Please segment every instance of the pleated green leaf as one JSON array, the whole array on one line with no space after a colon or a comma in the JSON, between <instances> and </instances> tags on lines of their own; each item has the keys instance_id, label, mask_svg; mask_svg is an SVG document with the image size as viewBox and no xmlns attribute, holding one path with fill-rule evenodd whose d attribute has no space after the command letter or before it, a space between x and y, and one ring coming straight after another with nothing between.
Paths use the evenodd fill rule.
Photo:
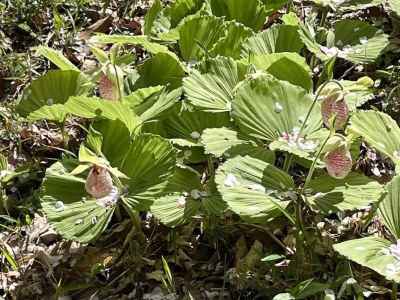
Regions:
<instances>
[{"instance_id":1,"label":"pleated green leaf","mask_svg":"<svg viewBox=\"0 0 400 300\"><path fill-rule=\"evenodd\" d=\"M134 110L140 117L143 122L148 122L163 119L168 117L171 110L178 102L180 98L183 90L179 88L174 90L170 92L163 90L155 97L151 97L134 108Z\"/></svg>"},{"instance_id":2,"label":"pleated green leaf","mask_svg":"<svg viewBox=\"0 0 400 300\"><path fill-rule=\"evenodd\" d=\"M28 115L27 119L31 121L46 120L62 123L65 119L67 115L64 105L60 104L55 104L53 105L45 105L36 110L32 112Z\"/></svg>"},{"instance_id":3,"label":"pleated green leaf","mask_svg":"<svg viewBox=\"0 0 400 300\"><path fill-rule=\"evenodd\" d=\"M230 209L247 221L261 223L267 222L271 220L275 217L282 214L289 202L291 190L295 187L292 179L289 175L272 165L263 161L247 156L238 156L229 160L218 168L215 180L219 191Z\"/></svg>"},{"instance_id":4,"label":"pleated green leaf","mask_svg":"<svg viewBox=\"0 0 400 300\"><path fill-rule=\"evenodd\" d=\"M202 195L201 197L202 188L199 174L189 169L180 168L176 168L174 174L170 179L167 189L169 194L165 196L155 200L150 209L153 214L163 223L168 226L174 227L188 221L196 214L200 207Z\"/></svg>"},{"instance_id":5,"label":"pleated green leaf","mask_svg":"<svg viewBox=\"0 0 400 300\"><path fill-rule=\"evenodd\" d=\"M395 176L392 180L386 187L387 193L385 197L379 206L379 214L383 221L385 225L396 239L400 239L400 176Z\"/></svg>"},{"instance_id":6,"label":"pleated green leaf","mask_svg":"<svg viewBox=\"0 0 400 300\"><path fill-rule=\"evenodd\" d=\"M205 55L205 51L210 51L214 45L224 34L224 26L223 19L212 16L199 16L188 20L180 26L179 33L179 43L181 54L184 60L189 61L198 61Z\"/></svg>"},{"instance_id":7,"label":"pleated green leaf","mask_svg":"<svg viewBox=\"0 0 400 300\"><path fill-rule=\"evenodd\" d=\"M77 116L90 119L100 119L119 120L123 122L130 132L137 128L140 124L140 120L130 108L126 104L119 102L114 102L106 100L93 97L87 97L79 96L77 97L71 97L65 104L65 109L67 113Z\"/></svg>"},{"instance_id":8,"label":"pleated green leaf","mask_svg":"<svg viewBox=\"0 0 400 300\"><path fill-rule=\"evenodd\" d=\"M247 57L251 55L264 54L276 53L281 52L292 52L299 53L304 46L304 44L300 38L300 34L298 32L298 27L290 25L275 25L262 32L258 33L251 37L243 44L242 51L242 57Z\"/></svg>"},{"instance_id":9,"label":"pleated green leaf","mask_svg":"<svg viewBox=\"0 0 400 300\"><path fill-rule=\"evenodd\" d=\"M127 183L128 187L128 196L123 199L124 203L132 209L141 210L147 210L154 200L162 196L168 182L169 177L173 174L176 161L176 153L171 143L161 137L149 134L141 134L133 138L132 142L123 159L118 169L130 178Z\"/></svg>"},{"instance_id":10,"label":"pleated green leaf","mask_svg":"<svg viewBox=\"0 0 400 300\"><path fill-rule=\"evenodd\" d=\"M164 127L168 133L168 137L174 139L180 139L187 142L181 146L203 146L200 142L201 135L204 130L210 127L217 127L228 126L230 123L229 113L210 113L199 111L182 111L171 115L164 123Z\"/></svg>"},{"instance_id":11,"label":"pleated green leaf","mask_svg":"<svg viewBox=\"0 0 400 300\"><path fill-rule=\"evenodd\" d=\"M300 87L291 84L285 81L281 81L265 76L261 76L246 82L240 86L233 102L233 117L241 132L246 134L251 137L261 140L268 143L277 140L285 134L291 134L297 132L302 125L313 100L312 96L305 90ZM311 114L303 134L308 134L312 133L320 128L322 124L320 109L318 102Z\"/></svg>"},{"instance_id":12,"label":"pleated green leaf","mask_svg":"<svg viewBox=\"0 0 400 300\"><path fill-rule=\"evenodd\" d=\"M375 111L361 111L353 113L350 119L350 125L347 130L357 136L361 136L368 144L385 155L389 157L396 163L400 163L400 129L396 122L388 115L384 113Z\"/></svg>"},{"instance_id":13,"label":"pleated green leaf","mask_svg":"<svg viewBox=\"0 0 400 300\"><path fill-rule=\"evenodd\" d=\"M183 84L184 94L190 103L202 110L212 112L219 112L230 111L231 107L231 102L238 84L244 79L247 72L247 66L241 63L237 62L230 58L220 57L209 61L205 64L208 70L202 73L198 71L193 71L189 76L184 79Z\"/></svg>"},{"instance_id":14,"label":"pleated green leaf","mask_svg":"<svg viewBox=\"0 0 400 300\"><path fill-rule=\"evenodd\" d=\"M239 136L237 132L233 130L228 128L223 127L221 128L208 128L204 130L201 138L201 142L205 148L205 153L213 155L218 158L223 156L231 158L240 155L248 155L255 158L271 163L275 162L275 156L273 152L266 149L257 145L253 142L245 139Z\"/></svg>"},{"instance_id":15,"label":"pleated green leaf","mask_svg":"<svg viewBox=\"0 0 400 300\"><path fill-rule=\"evenodd\" d=\"M80 72L69 70L66 71L60 70L50 71L44 75L35 80L24 90L22 98L17 107L17 112L22 116L26 117L31 113L45 105L60 104L64 104L70 96L75 96L84 94L88 92L90 86L86 80L81 74Z\"/></svg>"},{"instance_id":16,"label":"pleated green leaf","mask_svg":"<svg viewBox=\"0 0 400 300\"><path fill-rule=\"evenodd\" d=\"M172 54L167 47L150 41L148 37L144 35L138 35L134 36L126 35L113 35L97 34L90 39L90 43L103 44L119 44L138 45L142 47L146 50L153 54L164 53Z\"/></svg>"},{"instance_id":17,"label":"pleated green leaf","mask_svg":"<svg viewBox=\"0 0 400 300\"><path fill-rule=\"evenodd\" d=\"M105 208L96 203L96 200L90 199L86 199L87 195L85 189L85 180L68 174L69 171L62 163L58 162L47 169L41 192L42 194L41 201L42 207L45 212L50 224L54 227L56 231L63 235L66 239L77 240L84 243L89 242L97 238L106 227L114 211L114 207Z\"/></svg>"},{"instance_id":18,"label":"pleated green leaf","mask_svg":"<svg viewBox=\"0 0 400 300\"><path fill-rule=\"evenodd\" d=\"M205 148L205 152L213 155L217 157L221 157L228 150L234 146L245 144L249 143L249 142L239 137L237 132L233 130L223 127L219 128L208 128L204 130L201 137L201 141Z\"/></svg>"},{"instance_id":19,"label":"pleated green leaf","mask_svg":"<svg viewBox=\"0 0 400 300\"><path fill-rule=\"evenodd\" d=\"M210 4L211 4L212 13L217 16L221 17L225 17L229 20L235 20L254 30L260 30L265 22L268 12L266 8L261 1L257 0L211 0Z\"/></svg>"},{"instance_id":20,"label":"pleated green leaf","mask_svg":"<svg viewBox=\"0 0 400 300\"><path fill-rule=\"evenodd\" d=\"M296 53L285 52L283 53L277 53L265 54L253 55L249 57L248 62L253 64L259 69L266 71L275 77L280 80L284 80L296 85L300 86L309 91L311 90L313 85L312 76L312 72L306 61L303 57Z\"/></svg>"},{"instance_id":21,"label":"pleated green leaf","mask_svg":"<svg viewBox=\"0 0 400 300\"><path fill-rule=\"evenodd\" d=\"M231 57L235 59L239 59L241 54L241 49L243 42L253 34L253 31L249 28L241 24L234 21L225 23L226 28L226 32L224 36L218 40L210 51L212 55L216 56L219 55L227 57Z\"/></svg>"},{"instance_id":22,"label":"pleated green leaf","mask_svg":"<svg viewBox=\"0 0 400 300\"><path fill-rule=\"evenodd\" d=\"M390 253L391 242L382 238L370 236L365 238L357 239L343 242L333 245L334 249L342 255L351 260L365 267L367 267L375 271L390 280L400 283L400 265L399 260Z\"/></svg>"},{"instance_id":23,"label":"pleated green leaf","mask_svg":"<svg viewBox=\"0 0 400 300\"><path fill-rule=\"evenodd\" d=\"M80 72L80 70L64 56L61 52L45 46L40 46L36 48L36 54L39 55L43 56L46 58L62 70L71 70Z\"/></svg>"},{"instance_id":24,"label":"pleated green leaf","mask_svg":"<svg viewBox=\"0 0 400 300\"><path fill-rule=\"evenodd\" d=\"M174 2L173 2L170 7L166 8L166 12L169 17L170 17L171 23L171 28L173 28L177 26L183 18L189 15L196 13L202 6L202 1L200 0L178 0Z\"/></svg>"},{"instance_id":25,"label":"pleated green leaf","mask_svg":"<svg viewBox=\"0 0 400 300\"><path fill-rule=\"evenodd\" d=\"M182 85L182 79L185 75L185 71L181 63L177 57L168 53L158 53L146 61L138 67L138 72L140 76L135 85L135 89L161 85L167 86L169 90L176 89Z\"/></svg>"},{"instance_id":26,"label":"pleated green leaf","mask_svg":"<svg viewBox=\"0 0 400 300\"><path fill-rule=\"evenodd\" d=\"M365 22L357 20L341 20L335 24L335 44L342 49L342 57L347 59L355 63L370 63L375 61L389 43L387 35L379 32L377 28Z\"/></svg>"},{"instance_id":27,"label":"pleated green leaf","mask_svg":"<svg viewBox=\"0 0 400 300\"><path fill-rule=\"evenodd\" d=\"M137 90L130 94L122 98L122 102L124 102L128 104L131 108L133 108L144 102L145 102L152 97L158 97L160 92L162 91L164 87L162 86L153 86L149 87L143 88Z\"/></svg>"},{"instance_id":28,"label":"pleated green leaf","mask_svg":"<svg viewBox=\"0 0 400 300\"><path fill-rule=\"evenodd\" d=\"M377 182L363 175L356 173L351 173L344 179L336 179L327 175L317 177L311 181L309 187L312 191L313 195L307 198L308 201L315 210L328 214L334 212L364 208L371 204L378 202L383 194L384 190L382 186Z\"/></svg>"}]
</instances>

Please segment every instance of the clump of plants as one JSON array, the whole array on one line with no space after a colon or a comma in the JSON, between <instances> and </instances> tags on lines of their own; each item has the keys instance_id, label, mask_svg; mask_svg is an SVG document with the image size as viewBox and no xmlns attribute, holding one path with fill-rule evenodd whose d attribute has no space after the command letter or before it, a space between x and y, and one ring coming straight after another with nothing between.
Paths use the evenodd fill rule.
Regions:
<instances>
[{"instance_id":1,"label":"clump of plants","mask_svg":"<svg viewBox=\"0 0 400 300\"><path fill-rule=\"evenodd\" d=\"M64 129L71 120L78 121L87 134L77 153L66 151L62 158L48 168L41 189L41 206L51 224L64 238L87 243L95 241L110 225L114 214L128 216L132 221L133 230L141 233L140 212L149 212L165 226L176 227L192 222L196 218L222 220L232 213L244 222L258 226L282 224L292 229L295 240L293 251L280 253L289 258L299 284L281 299L300 299L320 294L343 293L334 281L321 283L312 266L315 261L314 243L318 230L313 220L333 215L339 218L348 212L367 209L369 222L377 217L388 230L383 234L341 241L333 245L334 251L350 260L377 272L396 285L400 280L400 219L399 198L400 178L396 175L388 182L378 181L364 174L356 167L362 142L393 161L396 168L400 161L400 127L390 116L367 106L374 97L374 80L364 74L351 80L334 79L335 65L343 63L360 66L376 64L391 43L389 31L385 33L368 22L357 19L342 19L329 26L325 22L328 12L333 9L340 13L362 9L356 5L319 2L321 15L311 14L302 21L288 1L237 0L233 1L178 0L166 8L157 0L145 16L144 36L94 34L88 46L98 61L96 68L84 73L59 52L44 46L37 48L37 52L59 67L34 80L24 91L17 108L20 115L31 121L47 120L59 126L64 138L64 145L68 150L68 137ZM265 20L286 6L287 10L275 24L265 27ZM138 55L138 48L144 49L146 56ZM393 16L399 8L392 3ZM318 27L317 17L322 18Z\"/></svg>"}]
</instances>

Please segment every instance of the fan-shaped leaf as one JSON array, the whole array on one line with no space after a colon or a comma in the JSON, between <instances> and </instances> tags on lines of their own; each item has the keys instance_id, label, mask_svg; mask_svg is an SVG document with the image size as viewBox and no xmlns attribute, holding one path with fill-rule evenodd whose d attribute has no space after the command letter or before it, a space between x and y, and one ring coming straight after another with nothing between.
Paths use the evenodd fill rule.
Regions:
<instances>
[{"instance_id":1,"label":"fan-shaped leaf","mask_svg":"<svg viewBox=\"0 0 400 300\"><path fill-rule=\"evenodd\" d=\"M159 44L151 42L147 36L141 35L132 36L128 35L112 35L98 34L90 39L90 42L98 44L127 44L138 45L142 47L151 53L155 54L162 53L167 53L173 55L168 49L167 47Z\"/></svg>"},{"instance_id":2,"label":"fan-shaped leaf","mask_svg":"<svg viewBox=\"0 0 400 300\"><path fill-rule=\"evenodd\" d=\"M77 97L71 97L65 104L65 110L69 113L80 117L92 119L93 118L103 118L113 120L119 120L123 122L130 132L131 132L139 126L140 122L138 118L132 110L126 105L122 103L118 102L113 102L97 98L91 97L87 97L79 96Z\"/></svg>"},{"instance_id":3,"label":"fan-shaped leaf","mask_svg":"<svg viewBox=\"0 0 400 300\"><path fill-rule=\"evenodd\" d=\"M357 173L350 173L345 179L336 179L329 176L319 176L311 181L309 186L315 195L307 198L312 207L317 210L327 213L364 208L371 204L379 201L384 191L382 186L377 182L367 177Z\"/></svg>"},{"instance_id":4,"label":"fan-shaped leaf","mask_svg":"<svg viewBox=\"0 0 400 300\"><path fill-rule=\"evenodd\" d=\"M249 57L248 62L252 63L258 68L262 70L266 71L275 77L280 80L284 80L296 85L300 86L307 90L311 90L313 85L312 78L312 72L305 59L296 53L290 53L286 52L284 53L277 53L257 55L253 55Z\"/></svg>"},{"instance_id":5,"label":"fan-shaped leaf","mask_svg":"<svg viewBox=\"0 0 400 300\"><path fill-rule=\"evenodd\" d=\"M46 176L43 184L41 202L43 208L49 221L56 230L68 239L77 240L81 242L88 242L96 238L106 227L112 215L114 208L105 208L96 203L96 200L86 200L85 181L82 179L68 174L68 170L59 161L46 170Z\"/></svg>"},{"instance_id":6,"label":"fan-shaped leaf","mask_svg":"<svg viewBox=\"0 0 400 300\"><path fill-rule=\"evenodd\" d=\"M213 112L219 112L230 111L232 99L239 82L243 80L247 71L247 67L243 64L237 62L232 59L219 57L206 63L207 67L207 73L202 74L197 71L193 71L189 76L184 79L183 86L184 92L188 100L195 106L203 110Z\"/></svg>"},{"instance_id":7,"label":"fan-shaped leaf","mask_svg":"<svg viewBox=\"0 0 400 300\"><path fill-rule=\"evenodd\" d=\"M251 55L276 53L281 52L294 52L298 53L302 49L304 45L302 41L298 32L298 27L290 25L275 25L265 31L258 33L251 37L243 44L242 51L242 56L247 57Z\"/></svg>"},{"instance_id":8,"label":"fan-shaped leaf","mask_svg":"<svg viewBox=\"0 0 400 300\"><path fill-rule=\"evenodd\" d=\"M80 72L80 70L64 56L61 52L45 46L40 46L36 48L36 54L43 56L49 60L58 67L62 70L71 70Z\"/></svg>"},{"instance_id":9,"label":"fan-shaped leaf","mask_svg":"<svg viewBox=\"0 0 400 300\"><path fill-rule=\"evenodd\" d=\"M224 29L223 19L210 16L200 16L188 20L180 26L179 33L179 44L182 56L186 61L199 60L205 55L205 51L210 51L215 43L223 36L224 32L223 27Z\"/></svg>"},{"instance_id":10,"label":"fan-shaped leaf","mask_svg":"<svg viewBox=\"0 0 400 300\"><path fill-rule=\"evenodd\" d=\"M396 122L388 115L384 113L375 111L361 111L354 113L350 119L350 125L347 130L349 132L361 137L371 146L392 159L396 163L400 163L400 129Z\"/></svg>"},{"instance_id":11,"label":"fan-shaped leaf","mask_svg":"<svg viewBox=\"0 0 400 300\"><path fill-rule=\"evenodd\" d=\"M379 206L379 213L385 225L390 231L396 239L400 239L400 176L395 176L392 180L386 187L387 193L385 197Z\"/></svg>"},{"instance_id":12,"label":"fan-shaped leaf","mask_svg":"<svg viewBox=\"0 0 400 300\"><path fill-rule=\"evenodd\" d=\"M342 56L355 63L367 63L374 62L388 44L389 43L387 35L378 32L378 29L371 25L365 22L357 20L343 20L335 23L335 43L339 48L343 47Z\"/></svg>"},{"instance_id":13,"label":"fan-shaped leaf","mask_svg":"<svg viewBox=\"0 0 400 300\"><path fill-rule=\"evenodd\" d=\"M159 53L144 62L142 65L138 67L138 71L141 77L135 82L135 88L143 88L151 86L165 85L171 90L178 88L182 85L182 79L185 75L185 71L179 60L174 56L167 53Z\"/></svg>"},{"instance_id":14,"label":"fan-shaped leaf","mask_svg":"<svg viewBox=\"0 0 400 300\"><path fill-rule=\"evenodd\" d=\"M253 80L249 80L239 87L235 98L233 102L233 117L242 132L254 138L262 140L266 142L271 142L289 134L295 134L305 121L305 117L313 101L312 97L303 89L284 81L280 81L269 77L262 76ZM319 106L318 103L311 113L303 134L309 134L319 129L322 123Z\"/></svg>"},{"instance_id":15,"label":"fan-shaped leaf","mask_svg":"<svg viewBox=\"0 0 400 300\"><path fill-rule=\"evenodd\" d=\"M64 104L70 96L74 96L84 94L87 92L90 87L85 79L80 72L70 70L66 71L60 70L50 71L32 82L24 91L22 98L17 107L18 113L25 117L31 113L45 105L60 104Z\"/></svg>"},{"instance_id":16,"label":"fan-shaped leaf","mask_svg":"<svg viewBox=\"0 0 400 300\"><path fill-rule=\"evenodd\" d=\"M391 246L391 242L382 238L376 237L368 237L347 241L333 245L334 249L342 255L355 262L365 267L367 267L377 272L388 279L400 282L400 264L397 258L390 254L389 246Z\"/></svg>"},{"instance_id":17,"label":"fan-shaped leaf","mask_svg":"<svg viewBox=\"0 0 400 300\"><path fill-rule=\"evenodd\" d=\"M168 141L158 136L147 134L142 134L133 138L132 142L123 159L118 169L130 178L127 183L128 187L128 196L123 199L124 203L128 205L131 209L141 209L146 210L155 199L163 195L163 191L166 187L169 177L173 174L176 161L176 152Z\"/></svg>"},{"instance_id":18,"label":"fan-shaped leaf","mask_svg":"<svg viewBox=\"0 0 400 300\"><path fill-rule=\"evenodd\" d=\"M225 16L229 20L235 20L254 30L260 30L265 22L267 14L266 8L261 1L257 0L210 0L211 7L213 14L219 17Z\"/></svg>"},{"instance_id":19,"label":"fan-shaped leaf","mask_svg":"<svg viewBox=\"0 0 400 300\"><path fill-rule=\"evenodd\" d=\"M253 222L265 222L270 220L283 212L288 204L287 198L286 192L290 193L290 189L294 188L293 182L290 176L272 165L260 160L247 156L239 156L229 160L218 169L216 177L217 188L228 205L232 210L246 220Z\"/></svg>"},{"instance_id":20,"label":"fan-shaped leaf","mask_svg":"<svg viewBox=\"0 0 400 300\"><path fill-rule=\"evenodd\" d=\"M170 179L167 189L170 193L170 194L155 200L151 207L152 213L163 223L169 226L174 227L188 221L194 215L195 215L200 207L202 195L201 194L202 187L201 186L199 174L189 169L177 168L174 174Z\"/></svg>"},{"instance_id":21,"label":"fan-shaped leaf","mask_svg":"<svg viewBox=\"0 0 400 300\"><path fill-rule=\"evenodd\" d=\"M42 107L32 112L28 115L27 119L31 121L46 120L62 123L65 119L67 115L64 105L60 104L55 104L50 106L48 105L42 106Z\"/></svg>"},{"instance_id":22,"label":"fan-shaped leaf","mask_svg":"<svg viewBox=\"0 0 400 300\"><path fill-rule=\"evenodd\" d=\"M219 55L229 57L236 59L240 58L241 53L241 49L243 42L253 34L253 31L249 28L237 22L232 21L225 24L226 28L226 32L224 36L218 40L210 51L212 55Z\"/></svg>"}]
</instances>

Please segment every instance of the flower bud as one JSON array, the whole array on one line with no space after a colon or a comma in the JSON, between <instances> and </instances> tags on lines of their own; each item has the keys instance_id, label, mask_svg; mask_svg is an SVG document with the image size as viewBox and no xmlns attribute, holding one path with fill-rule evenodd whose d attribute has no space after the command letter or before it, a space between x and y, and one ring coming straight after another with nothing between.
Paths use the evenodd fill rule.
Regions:
<instances>
[{"instance_id":1,"label":"flower bud","mask_svg":"<svg viewBox=\"0 0 400 300\"><path fill-rule=\"evenodd\" d=\"M330 176L338 179L342 179L346 177L350 172L352 168L352 160L350 152L345 146L341 146L327 153L324 158L324 163L325 161L327 171Z\"/></svg>"},{"instance_id":2,"label":"flower bud","mask_svg":"<svg viewBox=\"0 0 400 300\"><path fill-rule=\"evenodd\" d=\"M89 174L86 180L85 186L86 192L95 198L101 198L106 196L110 194L113 189L113 185L112 178L110 174L107 169L99 166L93 166L89 172Z\"/></svg>"},{"instance_id":3,"label":"flower bud","mask_svg":"<svg viewBox=\"0 0 400 300\"><path fill-rule=\"evenodd\" d=\"M118 90L116 91L113 84L112 80L111 80L103 73L102 73L99 80L99 90L101 98L114 101L117 100L118 100Z\"/></svg>"},{"instance_id":4,"label":"flower bud","mask_svg":"<svg viewBox=\"0 0 400 300\"><path fill-rule=\"evenodd\" d=\"M326 96L322 102L321 107L321 111L323 119L324 124L329 128L331 127L331 120L335 115L335 129L338 130L343 129L347 121L349 114L349 109L347 104L344 99L344 96L342 92L335 92Z\"/></svg>"}]
</instances>

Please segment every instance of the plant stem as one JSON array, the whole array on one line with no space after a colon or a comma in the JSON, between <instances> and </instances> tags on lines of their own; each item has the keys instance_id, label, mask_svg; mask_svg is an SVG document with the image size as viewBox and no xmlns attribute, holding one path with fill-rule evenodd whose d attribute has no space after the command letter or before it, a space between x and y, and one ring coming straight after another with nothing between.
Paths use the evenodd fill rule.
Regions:
<instances>
[{"instance_id":1,"label":"plant stem","mask_svg":"<svg viewBox=\"0 0 400 300\"><path fill-rule=\"evenodd\" d=\"M299 280L301 280L303 276L303 266L301 266L301 262L305 261L304 253L305 255L304 248L304 230L302 214L302 204L300 198L296 201L295 213L296 217L296 255L297 275Z\"/></svg>"},{"instance_id":2,"label":"plant stem","mask_svg":"<svg viewBox=\"0 0 400 300\"><path fill-rule=\"evenodd\" d=\"M391 299L393 300L397 300L398 298L397 299L398 284L395 282L393 282L392 289L392 294Z\"/></svg>"},{"instance_id":3,"label":"plant stem","mask_svg":"<svg viewBox=\"0 0 400 300\"><path fill-rule=\"evenodd\" d=\"M322 152L329 139L331 138L334 132L335 131L331 131L330 133L324 141L314 159L311 166L307 176L304 184L301 190L301 194L303 194L304 191L308 185L312 178L313 174L315 170L316 163Z\"/></svg>"}]
</instances>

